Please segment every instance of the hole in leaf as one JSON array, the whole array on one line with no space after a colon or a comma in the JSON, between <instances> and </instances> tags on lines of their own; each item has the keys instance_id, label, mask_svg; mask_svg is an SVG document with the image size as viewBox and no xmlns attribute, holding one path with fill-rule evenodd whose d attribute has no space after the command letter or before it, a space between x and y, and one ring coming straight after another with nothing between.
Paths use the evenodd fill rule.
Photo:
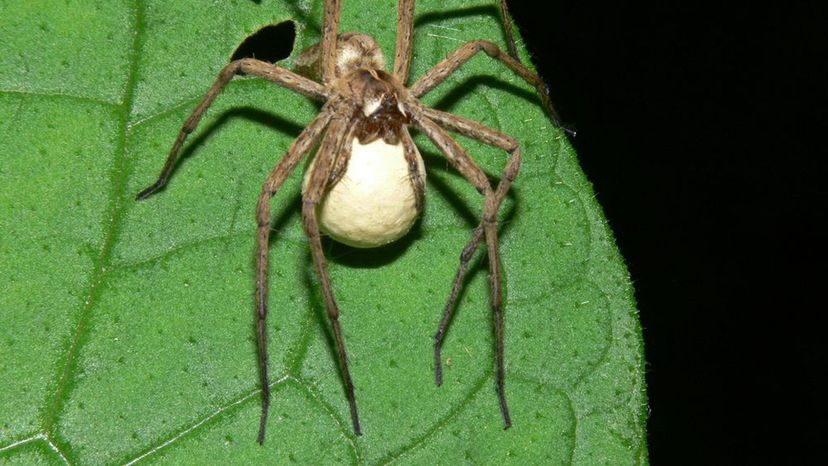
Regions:
<instances>
[{"instance_id":1,"label":"hole in leaf","mask_svg":"<svg viewBox=\"0 0 828 466\"><path fill-rule=\"evenodd\" d=\"M231 57L231 61L246 58L254 58L270 63L274 63L290 56L294 46L296 31L295 25L293 21L285 21L278 24L265 26L249 36L240 44Z\"/></svg>"}]
</instances>

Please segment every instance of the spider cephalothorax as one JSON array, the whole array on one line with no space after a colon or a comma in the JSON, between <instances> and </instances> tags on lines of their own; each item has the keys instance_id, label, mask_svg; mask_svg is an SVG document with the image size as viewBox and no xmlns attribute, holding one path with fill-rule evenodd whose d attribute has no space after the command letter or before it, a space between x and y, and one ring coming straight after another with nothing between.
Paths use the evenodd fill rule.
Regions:
<instances>
[{"instance_id":1,"label":"spider cephalothorax","mask_svg":"<svg viewBox=\"0 0 828 466\"><path fill-rule=\"evenodd\" d=\"M411 123L401 106L402 97L405 93L405 88L394 76L385 71L386 60L375 39L365 34L349 32L338 36L336 50L335 67L331 85L349 103L356 107L352 116L358 126L356 135L362 144L367 144L379 137L391 144L398 143L402 124ZM320 54L322 43L311 46L302 52L296 60L296 72L311 78L319 77L322 65Z\"/></svg>"},{"instance_id":2,"label":"spider cephalothorax","mask_svg":"<svg viewBox=\"0 0 828 466\"><path fill-rule=\"evenodd\" d=\"M358 69L337 80L344 95L352 99L356 107L352 117L357 125L356 136L364 145L378 138L382 138L386 142L390 144L399 144L402 126L410 123L410 119L402 107L400 94L404 95L405 89L394 80L393 76L382 70L370 69Z\"/></svg>"},{"instance_id":3,"label":"spider cephalothorax","mask_svg":"<svg viewBox=\"0 0 828 466\"><path fill-rule=\"evenodd\" d=\"M519 145L513 138L466 118L425 107L418 100L481 51L496 60L538 89L545 107L555 119L542 80L517 60L508 20L504 22L510 47L509 56L493 43L481 40L465 43L407 88L414 26L414 0L398 0L397 36L393 72L385 72L385 60L375 40L366 34L350 33L338 34L340 0L325 0L325 15L321 42L305 50L296 60L297 73L251 58L233 61L224 68L200 104L186 120L155 183L136 196L141 201L164 187L187 135L195 129L207 109L230 80L237 74L258 76L324 103L319 113L300 134L265 181L256 209L257 229L256 310L259 372L262 391L262 409L258 442L264 441L270 395L267 358L266 320L268 308L268 250L271 228L270 200L306 155L319 146L306 172L302 190L302 219L331 325L355 433L361 433L355 395L336 303L321 242L320 230L339 241L357 247L376 247L403 237L423 209L425 174L423 161L408 131L411 127L421 132L435 145L453 167L485 197L482 218L460 256L460 263L435 337L434 354L436 384L442 384L441 350L444 336L471 259L481 242L485 240L490 276L490 296L495 332L495 382L504 428L512 425L504 389L503 299L497 224L497 212L518 172L521 159ZM447 134L446 129L504 150L511 155L495 188L470 155ZM500 0L500 7L505 19L505 3Z\"/></svg>"}]
</instances>

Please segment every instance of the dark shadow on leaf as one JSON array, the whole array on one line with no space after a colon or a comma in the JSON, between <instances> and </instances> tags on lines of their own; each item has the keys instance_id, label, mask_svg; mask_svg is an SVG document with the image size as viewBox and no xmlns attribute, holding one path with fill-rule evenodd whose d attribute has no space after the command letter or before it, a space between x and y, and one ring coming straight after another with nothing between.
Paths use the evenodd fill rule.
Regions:
<instances>
[{"instance_id":1,"label":"dark shadow on leaf","mask_svg":"<svg viewBox=\"0 0 828 466\"><path fill-rule=\"evenodd\" d=\"M479 195L470 184L467 192L472 193L479 198L479 203L474 209L460 192L450 186L446 177L462 178L448 163L444 157L435 153L420 150L428 171L427 184L432 188L454 208L463 219L470 229L470 231L478 225L482 214L483 196ZM499 217L502 221L500 231L504 231L503 226L511 222L516 211L515 192L514 184L501 205L501 213ZM500 175L494 176L486 174L494 188L498 184ZM509 210L502 214L505 205L509 205Z\"/></svg>"},{"instance_id":2,"label":"dark shadow on leaf","mask_svg":"<svg viewBox=\"0 0 828 466\"><path fill-rule=\"evenodd\" d=\"M273 204L271 207L271 231L269 239L269 248L271 248L282 239L280 232L284 231L286 226L292 218L298 218L301 214L301 193L280 193L284 196L290 196L290 201L286 202L279 202L275 210Z\"/></svg>"},{"instance_id":3,"label":"dark shadow on leaf","mask_svg":"<svg viewBox=\"0 0 828 466\"><path fill-rule=\"evenodd\" d=\"M373 248L357 248L346 245L327 237L323 240L325 244L330 262L358 269L369 268L377 268L392 263L405 253L411 245L422 237L421 227L422 223L421 217L415 223L407 234L400 239L384 246Z\"/></svg>"},{"instance_id":4,"label":"dark shadow on leaf","mask_svg":"<svg viewBox=\"0 0 828 466\"><path fill-rule=\"evenodd\" d=\"M482 5L471 7L458 9L447 11L431 12L415 16L415 29L427 25L453 19L474 17L489 16L500 22L501 18L497 7L493 5ZM503 37L505 42L505 30Z\"/></svg>"},{"instance_id":5,"label":"dark shadow on leaf","mask_svg":"<svg viewBox=\"0 0 828 466\"><path fill-rule=\"evenodd\" d=\"M336 378L340 381L343 399L347 400L347 390L337 354L336 345L330 320L327 314L319 283L317 279L309 249L305 255L301 265L303 272L303 282L308 291L309 300L308 304L312 309L317 328L321 329L321 333L324 339L325 347L333 365L337 370ZM347 352L348 342L345 342Z\"/></svg>"},{"instance_id":6,"label":"dark shadow on leaf","mask_svg":"<svg viewBox=\"0 0 828 466\"><path fill-rule=\"evenodd\" d=\"M473 7L458 9L446 12L431 12L418 16L415 20L415 31L422 26L426 26L430 24L443 22L447 20L462 18L489 16L497 22L502 25L504 20L500 14L499 8L494 5L483 5ZM506 33L506 27L500 26L502 43L509 43L509 38ZM492 67L500 67L505 69L504 65L500 63L496 63L496 60L490 59L492 63ZM449 108L439 106L436 108Z\"/></svg>"},{"instance_id":7,"label":"dark shadow on leaf","mask_svg":"<svg viewBox=\"0 0 828 466\"><path fill-rule=\"evenodd\" d=\"M303 128L295 122L266 111L252 107L239 107L225 111L214 121L199 131L197 136L192 139L184 148L178 158L168 183L172 183L180 168L186 161L190 157L198 151L214 133L218 131L230 121L236 118L241 118L260 125L266 126L271 130L278 133L297 137ZM164 188L158 192L163 192Z\"/></svg>"},{"instance_id":8,"label":"dark shadow on leaf","mask_svg":"<svg viewBox=\"0 0 828 466\"><path fill-rule=\"evenodd\" d=\"M457 191L452 188L447 181L446 177L454 177L460 180L461 176L448 165L446 158L433 153L421 151L428 173L427 182L428 186L436 190L439 196L447 201L457 212L469 226L469 228L474 228L479 222L479 213L475 213L472 208ZM474 192L474 188L469 183L469 190Z\"/></svg>"},{"instance_id":9,"label":"dark shadow on leaf","mask_svg":"<svg viewBox=\"0 0 828 466\"><path fill-rule=\"evenodd\" d=\"M506 92L514 96L543 108L540 98L535 91L525 89L493 76L485 75L476 75L466 79L458 84L448 84L454 86L453 90L436 102L433 108L443 109L447 111L460 102L491 89Z\"/></svg>"}]
</instances>

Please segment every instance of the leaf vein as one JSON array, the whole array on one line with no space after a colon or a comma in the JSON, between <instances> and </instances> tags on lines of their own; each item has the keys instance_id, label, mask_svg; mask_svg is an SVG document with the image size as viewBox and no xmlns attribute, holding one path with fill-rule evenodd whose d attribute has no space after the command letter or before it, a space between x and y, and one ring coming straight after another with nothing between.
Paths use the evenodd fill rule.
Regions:
<instances>
[{"instance_id":1,"label":"leaf vein","mask_svg":"<svg viewBox=\"0 0 828 466\"><path fill-rule=\"evenodd\" d=\"M573 463L575 451L577 447L577 433L579 425L579 419L573 398L567 390L552 383L542 381L522 372L509 373L509 377L513 380L532 384L550 389L563 396L567 402L567 408L571 414L573 419L573 425L569 431L572 441L569 450L569 457L567 463L571 465Z\"/></svg>"},{"instance_id":2,"label":"leaf vein","mask_svg":"<svg viewBox=\"0 0 828 466\"><path fill-rule=\"evenodd\" d=\"M204 417L187 427L173 434L166 440L154 446L150 447L140 454L126 462L124 466L129 466L145 459L170 446L187 435L197 431L211 421L228 411L255 397L255 395L262 393L260 389L257 389L219 408L212 413ZM269 384L271 389L275 388L286 383L289 379L287 375Z\"/></svg>"},{"instance_id":3,"label":"leaf vein","mask_svg":"<svg viewBox=\"0 0 828 466\"><path fill-rule=\"evenodd\" d=\"M112 107L119 107L118 103L88 97L62 93L37 92L17 90L7 89L0 89L0 94L27 96L41 98L65 98L98 105L102 105Z\"/></svg>"},{"instance_id":4,"label":"leaf vein","mask_svg":"<svg viewBox=\"0 0 828 466\"><path fill-rule=\"evenodd\" d=\"M127 136L126 131L126 124L131 107L135 83L138 58L141 45L141 36L143 16L142 1L136 0L133 6L133 19L135 27L126 89L124 99L121 105L120 137L113 158L112 176L113 186L111 190L107 217L109 220L100 253L94 267L87 297L79 313L76 327L71 337L64 364L59 372L55 390L52 399L48 402L43 427L44 434L65 460L69 461L60 451L50 432L57 420L58 415L62 410L69 382L74 376L82 338L86 331L91 318L92 310L97 303L102 291L102 286L106 279L114 245L120 229L123 208L122 200L126 185L126 176L125 169Z\"/></svg>"},{"instance_id":5,"label":"leaf vein","mask_svg":"<svg viewBox=\"0 0 828 466\"><path fill-rule=\"evenodd\" d=\"M313 389L312 385L303 379L296 377L290 378L306 396L308 400L315 404L327 414L331 418L346 440L349 445L354 460L354 464L360 464L363 460L363 455L356 442L353 434L350 429L350 425L346 424L338 415L334 409L323 398L320 394Z\"/></svg>"},{"instance_id":6,"label":"leaf vein","mask_svg":"<svg viewBox=\"0 0 828 466\"><path fill-rule=\"evenodd\" d=\"M171 258L179 254L187 252L209 243L217 243L228 242L238 238L248 236L252 238L255 232L249 231L238 231L225 234L206 237L187 242L181 243L157 255L144 259L115 265L114 269L133 271L152 266L158 263ZM302 242L288 238L280 237L279 240L304 245Z\"/></svg>"},{"instance_id":7,"label":"leaf vein","mask_svg":"<svg viewBox=\"0 0 828 466\"><path fill-rule=\"evenodd\" d=\"M41 433L19 440L14 441L7 445L0 447L0 453L4 453L39 439L43 439L46 437Z\"/></svg>"},{"instance_id":8,"label":"leaf vein","mask_svg":"<svg viewBox=\"0 0 828 466\"><path fill-rule=\"evenodd\" d=\"M420 435L416 437L408 444L388 454L377 463L379 465L388 465L396 462L406 455L420 447L436 435L437 432L460 414L466 409L481 390L485 384L491 377L493 371L488 371L485 375L480 378L473 386L467 395L456 404L448 413Z\"/></svg>"}]
</instances>

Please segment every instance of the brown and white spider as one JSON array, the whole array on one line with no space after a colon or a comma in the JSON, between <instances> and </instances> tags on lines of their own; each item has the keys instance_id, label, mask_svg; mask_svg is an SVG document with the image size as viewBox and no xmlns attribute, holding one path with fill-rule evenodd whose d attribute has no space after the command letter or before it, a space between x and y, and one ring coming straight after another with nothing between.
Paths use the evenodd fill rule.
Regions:
<instances>
[{"instance_id":1,"label":"brown and white spider","mask_svg":"<svg viewBox=\"0 0 828 466\"><path fill-rule=\"evenodd\" d=\"M225 86L237 74L255 75L325 103L318 114L303 130L265 181L256 209L258 227L257 242L256 297L258 356L262 393L262 408L258 441L263 443L270 399L266 341L268 245L271 228L270 201L288 177L321 139L320 146L306 173L302 191L302 218L332 329L355 432L361 432L353 386L336 303L327 270L320 235L322 231L337 240L355 247L375 247L389 243L405 235L423 210L425 174L422 159L408 131L410 126L424 133L446 157L452 166L486 198L482 218L461 254L459 267L435 339L434 356L436 384L442 384L441 349L445 333L473 253L485 238L490 274L490 298L495 326L495 372L496 388L505 429L512 425L504 391L504 337L502 283L496 214L519 170L521 159L519 144L510 137L471 120L423 106L419 100L480 51L498 61L538 89L545 107L556 121L545 87L537 75L517 61L504 1L499 0L510 48L509 56L491 42L476 40L462 45L413 84L406 88L411 59L414 28L414 0L398 1L397 37L393 73L385 72L385 58L373 37L358 33L338 34L341 0L326 0L321 43L304 50L296 60L298 74L256 59L246 58L230 62L182 127L157 181L137 195L138 201L148 198L166 185L184 141ZM511 156L495 189L473 159L446 133L445 128L507 151Z\"/></svg>"}]
</instances>

